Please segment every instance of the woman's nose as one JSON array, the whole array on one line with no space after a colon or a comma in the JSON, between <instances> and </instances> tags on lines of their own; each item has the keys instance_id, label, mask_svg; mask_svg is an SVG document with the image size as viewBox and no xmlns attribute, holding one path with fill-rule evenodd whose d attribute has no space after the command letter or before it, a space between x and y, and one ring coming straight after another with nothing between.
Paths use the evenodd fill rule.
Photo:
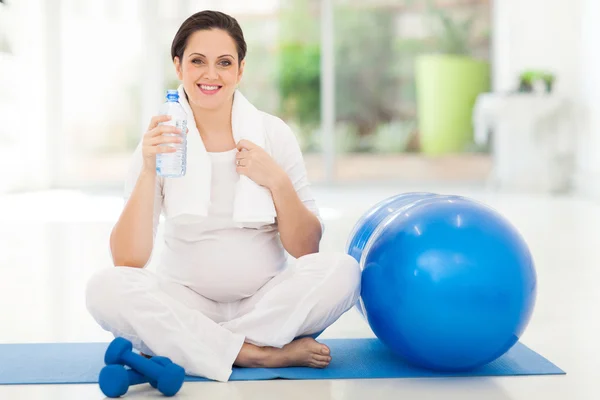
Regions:
<instances>
[{"instance_id":1,"label":"woman's nose","mask_svg":"<svg viewBox=\"0 0 600 400\"><path fill-rule=\"evenodd\" d=\"M218 75L217 71L215 67L209 66L207 70L206 71L206 77L209 79L214 80L218 79Z\"/></svg>"}]
</instances>

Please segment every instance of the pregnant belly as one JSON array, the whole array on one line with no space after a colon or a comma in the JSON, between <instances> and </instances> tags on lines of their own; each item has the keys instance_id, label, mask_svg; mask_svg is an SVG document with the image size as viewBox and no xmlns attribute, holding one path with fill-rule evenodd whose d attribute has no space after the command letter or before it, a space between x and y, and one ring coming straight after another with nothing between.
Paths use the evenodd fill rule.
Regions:
<instances>
[{"instance_id":1,"label":"pregnant belly","mask_svg":"<svg viewBox=\"0 0 600 400\"><path fill-rule=\"evenodd\" d=\"M236 301L253 295L262 286L281 271L285 263L285 253L277 234L273 232L234 229L230 231L221 231L213 235L207 235L198 241L190 242L166 238L165 247L159 269L160 274L189 287L201 295L215 301L222 302Z\"/></svg>"}]
</instances>

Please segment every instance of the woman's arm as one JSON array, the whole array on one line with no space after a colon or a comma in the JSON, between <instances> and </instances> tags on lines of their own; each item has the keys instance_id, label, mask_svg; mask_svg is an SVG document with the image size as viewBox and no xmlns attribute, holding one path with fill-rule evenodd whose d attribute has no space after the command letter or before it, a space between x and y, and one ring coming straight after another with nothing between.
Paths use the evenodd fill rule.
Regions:
<instances>
[{"instance_id":1,"label":"woman's arm","mask_svg":"<svg viewBox=\"0 0 600 400\"><path fill-rule=\"evenodd\" d=\"M289 177L285 173L274 180L269 188L272 194L277 214L278 226L281 241L284 247L289 254L296 258L319 251L319 245L322 235L322 229L321 224L317 216L306 207L300 199Z\"/></svg>"},{"instance_id":2,"label":"woman's arm","mask_svg":"<svg viewBox=\"0 0 600 400\"><path fill-rule=\"evenodd\" d=\"M311 210L306 206L312 202L312 198L308 190L308 182L301 151L292 132L281 122L280 128L276 131L280 134L279 141L280 147L279 151L280 163L276 162L263 148L247 140L241 140L237 145L239 152L236 157L237 171L270 190L275 205L281 242L288 253L296 258L319 251L319 245L322 234L322 227L315 210Z\"/></svg>"},{"instance_id":3,"label":"woman's arm","mask_svg":"<svg viewBox=\"0 0 600 400\"><path fill-rule=\"evenodd\" d=\"M110 246L114 265L142 268L146 265L152 253L154 237L154 222L156 173L143 171L139 176L131 194L118 220L111 233L110 240Z\"/></svg>"},{"instance_id":4,"label":"woman's arm","mask_svg":"<svg viewBox=\"0 0 600 400\"><path fill-rule=\"evenodd\" d=\"M159 124L167 121L172 117L164 115L152 117L147 131L134 151L126 185L126 204L118 220L111 233L110 246L114 265L142 268L147 264L151 256L162 205L162 180L156 174L156 155L160 153L167 153L175 151L173 147L167 146L159 146L162 144L180 142L179 136L165 136L164 133L181 133L175 126Z\"/></svg>"}]
</instances>

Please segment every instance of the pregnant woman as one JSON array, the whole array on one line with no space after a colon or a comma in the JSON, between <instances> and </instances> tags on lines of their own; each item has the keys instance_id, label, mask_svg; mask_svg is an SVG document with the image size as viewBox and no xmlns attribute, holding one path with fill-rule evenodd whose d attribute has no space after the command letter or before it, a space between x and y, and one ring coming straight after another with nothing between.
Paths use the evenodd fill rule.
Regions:
<instances>
[{"instance_id":1,"label":"pregnant woman","mask_svg":"<svg viewBox=\"0 0 600 400\"><path fill-rule=\"evenodd\" d=\"M301 366L324 368L332 361L329 348L313 339L355 304L360 292L360 271L357 261L342 253L319 253L322 223L310 188L302 155L294 134L281 119L256 109L237 89L245 67L246 45L241 28L234 18L220 12L204 11L190 16L181 26L173 40L171 54L180 85L179 100L188 116L188 171L183 178L161 178L155 171L156 154L171 151L168 144L178 140L175 127L159 123L169 120L166 116L154 116L134 154L126 186L125 206L111 233L110 246L114 266L98 271L88 283L86 295L87 308L100 326L114 335L128 339L143 354L166 356L185 368L186 373L220 381L228 381L234 365L242 367L274 367ZM154 248L160 213L164 215L164 237L155 272L146 269Z\"/></svg>"}]
</instances>

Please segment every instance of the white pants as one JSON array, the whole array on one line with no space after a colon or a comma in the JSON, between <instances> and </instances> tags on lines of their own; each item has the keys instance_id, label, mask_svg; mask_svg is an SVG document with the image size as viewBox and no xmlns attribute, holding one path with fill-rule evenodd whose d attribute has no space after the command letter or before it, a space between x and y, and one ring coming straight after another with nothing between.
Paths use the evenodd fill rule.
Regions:
<instances>
[{"instance_id":1,"label":"white pants","mask_svg":"<svg viewBox=\"0 0 600 400\"><path fill-rule=\"evenodd\" d=\"M302 257L265 285L254 296L230 303L220 303L207 299L185 286L164 279L146 269L121 267L103 269L94 275L88 283L86 297L88 310L103 329L131 341L135 348L146 354L166 356L185 369L186 373L219 381L227 381L231 374L233 364L244 342L262 346L281 347L298 337L321 332L355 304L360 292L360 271L357 261L344 253L317 253Z\"/></svg>"}]
</instances>

